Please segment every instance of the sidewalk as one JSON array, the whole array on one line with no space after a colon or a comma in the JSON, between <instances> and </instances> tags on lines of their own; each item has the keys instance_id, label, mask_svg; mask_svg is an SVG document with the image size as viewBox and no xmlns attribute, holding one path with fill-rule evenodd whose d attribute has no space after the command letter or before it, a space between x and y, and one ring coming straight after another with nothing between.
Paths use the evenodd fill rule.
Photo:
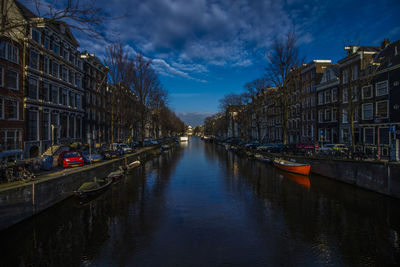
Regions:
<instances>
[{"instance_id":1,"label":"sidewalk","mask_svg":"<svg viewBox=\"0 0 400 267\"><path fill-rule=\"evenodd\" d=\"M47 171L42 170L36 173L36 179L29 181L17 181L8 183L4 183L0 184L0 191L5 189L23 184L31 183L40 181L44 180L53 179L57 177L90 169L123 159L131 156L136 155L148 150L154 149L154 146L150 146L152 147L137 148L135 153L126 154L121 157L109 160L103 160L99 162L84 165L80 167L64 168L57 166L51 170Z\"/></svg>"}]
</instances>

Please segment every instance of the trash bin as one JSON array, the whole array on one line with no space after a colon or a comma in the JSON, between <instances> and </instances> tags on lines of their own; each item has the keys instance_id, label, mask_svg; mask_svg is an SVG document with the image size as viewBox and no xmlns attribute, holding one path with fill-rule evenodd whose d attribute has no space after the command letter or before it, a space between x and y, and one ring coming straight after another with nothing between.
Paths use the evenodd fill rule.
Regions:
<instances>
[{"instance_id":1,"label":"trash bin","mask_svg":"<svg viewBox=\"0 0 400 267\"><path fill-rule=\"evenodd\" d=\"M52 169L53 161L53 157L49 155L43 155L41 159L41 169L44 170L50 170Z\"/></svg>"}]
</instances>

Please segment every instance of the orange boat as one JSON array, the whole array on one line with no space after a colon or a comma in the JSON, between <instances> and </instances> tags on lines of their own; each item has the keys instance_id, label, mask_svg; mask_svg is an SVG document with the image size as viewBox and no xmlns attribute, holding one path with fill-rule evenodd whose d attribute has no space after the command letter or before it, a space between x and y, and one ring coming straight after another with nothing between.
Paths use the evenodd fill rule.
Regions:
<instances>
[{"instance_id":1,"label":"orange boat","mask_svg":"<svg viewBox=\"0 0 400 267\"><path fill-rule=\"evenodd\" d=\"M310 165L308 164L303 164L289 161L280 159L275 159L273 162L274 165L280 169L286 171L303 175L309 175L310 169Z\"/></svg>"}]
</instances>

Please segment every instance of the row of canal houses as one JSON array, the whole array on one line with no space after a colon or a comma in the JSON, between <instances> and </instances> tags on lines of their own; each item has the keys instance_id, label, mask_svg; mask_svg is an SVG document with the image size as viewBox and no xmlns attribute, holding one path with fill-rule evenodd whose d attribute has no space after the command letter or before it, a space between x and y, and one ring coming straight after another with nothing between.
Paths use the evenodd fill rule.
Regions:
<instances>
[{"instance_id":1,"label":"row of canal houses","mask_svg":"<svg viewBox=\"0 0 400 267\"><path fill-rule=\"evenodd\" d=\"M334 143L339 143L351 145L353 135L355 145L369 152L379 150L382 156L388 156L390 145L394 144L400 135L400 41L391 42L385 38L380 47L370 46L345 46L346 56L335 64L328 60L314 60L296 69L292 70L288 88L287 143L312 143L320 145ZM251 127L243 131L249 131L251 138L261 140L265 143L283 143L283 111L282 98L277 88L268 88L254 98L252 103L263 103L263 118L260 131L256 125L255 114L253 114ZM235 124L236 135L240 135L241 131L239 123ZM230 124L234 124L236 120L231 120ZM247 109L243 107L236 111ZM257 138L260 133L262 138Z\"/></svg>"},{"instance_id":2,"label":"row of canal houses","mask_svg":"<svg viewBox=\"0 0 400 267\"><path fill-rule=\"evenodd\" d=\"M97 142L111 142L111 126L116 129L113 140L124 139L128 136L128 130L120 126L126 123L111 118L118 117L111 107L112 95L112 87L108 85L107 78L108 70L96 56L87 52L78 51L79 44L71 32L67 24L60 22L40 23L35 27L29 27L21 38L17 40L4 36L0 36L0 152L10 159L22 154L26 157L33 157L42 153L52 145L93 140ZM9 1L12 5L8 12L21 20L33 20L38 19L31 11L17 1ZM126 90L118 100L120 107L126 102L132 103L136 99L131 90Z\"/></svg>"}]
</instances>

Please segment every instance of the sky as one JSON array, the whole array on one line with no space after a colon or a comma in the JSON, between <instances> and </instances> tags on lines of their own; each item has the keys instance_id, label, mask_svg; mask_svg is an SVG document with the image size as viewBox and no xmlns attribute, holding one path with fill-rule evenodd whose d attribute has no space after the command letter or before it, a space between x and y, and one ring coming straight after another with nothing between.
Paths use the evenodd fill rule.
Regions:
<instances>
[{"instance_id":1,"label":"sky","mask_svg":"<svg viewBox=\"0 0 400 267\"><path fill-rule=\"evenodd\" d=\"M218 111L219 101L225 94L242 92L244 84L262 76L267 62L266 56L274 39L283 36L289 31L296 31L300 53L309 61L316 59L331 59L334 63L345 56L344 46L349 44L362 45L379 45L385 37L393 41L400 39L400 0L357 0L349 1L337 0L333 1L273 0L144 0L97 0L98 5L111 17L120 17L106 22L107 39L121 41L126 51L132 54L139 52L153 60L153 66L159 73L163 86L169 93L169 107L176 112L183 114L193 113L206 116ZM75 33L82 49L103 57L108 42L91 39L80 33Z\"/></svg>"}]
</instances>

